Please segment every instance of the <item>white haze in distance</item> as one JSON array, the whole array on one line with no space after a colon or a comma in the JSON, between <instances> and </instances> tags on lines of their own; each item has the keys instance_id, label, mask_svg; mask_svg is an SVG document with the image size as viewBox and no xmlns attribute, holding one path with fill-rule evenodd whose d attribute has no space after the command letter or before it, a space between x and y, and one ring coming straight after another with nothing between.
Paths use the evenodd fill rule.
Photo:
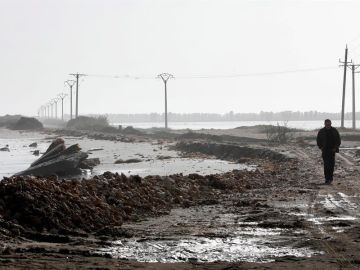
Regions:
<instances>
[{"instance_id":1,"label":"white haze in distance","mask_svg":"<svg viewBox=\"0 0 360 270\"><path fill-rule=\"evenodd\" d=\"M17 113L35 115L39 107L63 91L69 92L62 83L69 78L68 73L78 72L87 74L140 76L140 79L118 79L86 76L80 86L80 113L139 113L164 112L164 97L163 82L154 79L160 72L170 72L176 77L168 83L168 104L170 112L247 112L295 110L312 110L336 112L341 110L342 69L337 67L339 58L344 58L344 44L349 43L349 57L360 63L360 1L235 1L220 0L216 1L184 0L179 1L163 0L63 0L59 1L35 0L0 0L0 115ZM313 68L334 67L330 69L318 71L229 78L185 79L180 77L207 75L223 75L272 72ZM349 71L346 105L346 111L350 111L351 75ZM68 98L65 107L68 113Z\"/></svg>"}]
</instances>

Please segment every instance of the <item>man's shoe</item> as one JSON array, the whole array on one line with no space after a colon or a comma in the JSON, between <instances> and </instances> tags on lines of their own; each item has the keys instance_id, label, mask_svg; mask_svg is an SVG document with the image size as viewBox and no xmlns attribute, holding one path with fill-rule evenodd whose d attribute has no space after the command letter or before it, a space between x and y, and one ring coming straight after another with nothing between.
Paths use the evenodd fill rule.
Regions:
<instances>
[{"instance_id":1,"label":"man's shoe","mask_svg":"<svg viewBox=\"0 0 360 270\"><path fill-rule=\"evenodd\" d=\"M331 185L332 183L332 181L325 181L325 185Z\"/></svg>"}]
</instances>

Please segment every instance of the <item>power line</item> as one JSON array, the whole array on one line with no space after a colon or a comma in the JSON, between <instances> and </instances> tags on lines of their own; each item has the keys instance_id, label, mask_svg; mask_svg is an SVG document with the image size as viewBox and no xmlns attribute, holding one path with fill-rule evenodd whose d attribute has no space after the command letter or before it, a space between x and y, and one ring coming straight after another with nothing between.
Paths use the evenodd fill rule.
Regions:
<instances>
[{"instance_id":1,"label":"power line","mask_svg":"<svg viewBox=\"0 0 360 270\"><path fill-rule=\"evenodd\" d=\"M336 69L339 67L335 66L330 66L326 67L318 67L314 68L298 69L289 70L275 71L267 72L247 73L234 74L222 75L207 75L187 76L178 76L175 78L180 79L201 79L226 78L247 77L267 76L276 75L286 74L297 73L302 73L316 71L329 70Z\"/></svg>"},{"instance_id":2,"label":"power line","mask_svg":"<svg viewBox=\"0 0 360 270\"><path fill-rule=\"evenodd\" d=\"M106 78L123 79L132 79L136 80L143 79L157 79L153 76L149 76L137 75L114 75L96 74L87 74L85 75L91 77Z\"/></svg>"},{"instance_id":3,"label":"power line","mask_svg":"<svg viewBox=\"0 0 360 270\"><path fill-rule=\"evenodd\" d=\"M177 76L176 79L203 79L222 78L227 79L225 78L247 77L266 76L286 74L297 73L302 73L329 70L337 69L337 66L326 66L324 67L305 68L301 69L292 69L276 71L262 72L249 73L229 74L223 74L205 75L207 74L201 75L191 75ZM132 79L136 80L147 79L156 79L157 77L150 76L134 75L116 75L94 74L83 74L83 75L91 77L107 78L120 79Z\"/></svg>"}]
</instances>

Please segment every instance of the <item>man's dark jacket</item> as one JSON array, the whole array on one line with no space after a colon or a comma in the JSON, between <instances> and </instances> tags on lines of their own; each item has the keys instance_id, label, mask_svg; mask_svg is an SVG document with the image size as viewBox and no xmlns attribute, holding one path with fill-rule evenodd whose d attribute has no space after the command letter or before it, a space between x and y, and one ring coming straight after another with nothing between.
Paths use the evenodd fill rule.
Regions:
<instances>
[{"instance_id":1,"label":"man's dark jacket","mask_svg":"<svg viewBox=\"0 0 360 270\"><path fill-rule=\"evenodd\" d=\"M337 130L338 129L331 127L328 131L325 127L321 129L320 129L317 136L317 143L318 147L324 151L329 150L335 149L336 152L339 152L339 146L341 145L341 141L340 136Z\"/></svg>"}]
</instances>

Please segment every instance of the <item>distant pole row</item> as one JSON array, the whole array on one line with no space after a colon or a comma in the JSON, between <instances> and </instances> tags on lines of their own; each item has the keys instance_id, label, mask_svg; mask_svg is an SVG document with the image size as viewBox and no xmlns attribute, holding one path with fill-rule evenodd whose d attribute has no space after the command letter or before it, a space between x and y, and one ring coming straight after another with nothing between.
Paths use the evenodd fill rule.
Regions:
<instances>
[{"instance_id":1,"label":"distant pole row","mask_svg":"<svg viewBox=\"0 0 360 270\"><path fill-rule=\"evenodd\" d=\"M75 80L67 80L63 83L68 86L70 91L69 93L70 101L70 119L77 118L79 115L79 79L83 76L89 76L86 74L72 73L68 75L75 76ZM47 103L39 108L38 113L39 117L46 118L53 118L57 119L57 104L61 99L61 119L64 120L64 98L68 95L64 93L60 93L57 98L51 100ZM156 77L162 79L164 84L165 96L165 114L164 112L165 120L165 128L168 128L168 117L167 94L167 84L168 80L174 78L173 74L165 73L161 73ZM73 86L76 85L75 102L75 117L73 114ZM55 114L53 113L55 108Z\"/></svg>"},{"instance_id":2,"label":"distant pole row","mask_svg":"<svg viewBox=\"0 0 360 270\"><path fill-rule=\"evenodd\" d=\"M64 120L64 112L63 107L64 99L67 95L64 93L60 93L56 98L52 99L47 103L41 106L38 111L38 116L42 118L54 119L58 119L58 102L61 101L62 108L61 113L61 119Z\"/></svg>"},{"instance_id":3,"label":"distant pole row","mask_svg":"<svg viewBox=\"0 0 360 270\"><path fill-rule=\"evenodd\" d=\"M339 65L344 67L343 82L342 100L341 119L341 127L344 128L345 105L345 103L346 82L347 68L350 68L352 72L352 128L356 130L356 118L355 97L355 73L359 73L359 72L355 70L360 66L359 64L355 64L352 60L349 63L348 58L348 48L346 44L345 52L345 56L344 61L339 60L339 62L343 65Z\"/></svg>"}]
</instances>

